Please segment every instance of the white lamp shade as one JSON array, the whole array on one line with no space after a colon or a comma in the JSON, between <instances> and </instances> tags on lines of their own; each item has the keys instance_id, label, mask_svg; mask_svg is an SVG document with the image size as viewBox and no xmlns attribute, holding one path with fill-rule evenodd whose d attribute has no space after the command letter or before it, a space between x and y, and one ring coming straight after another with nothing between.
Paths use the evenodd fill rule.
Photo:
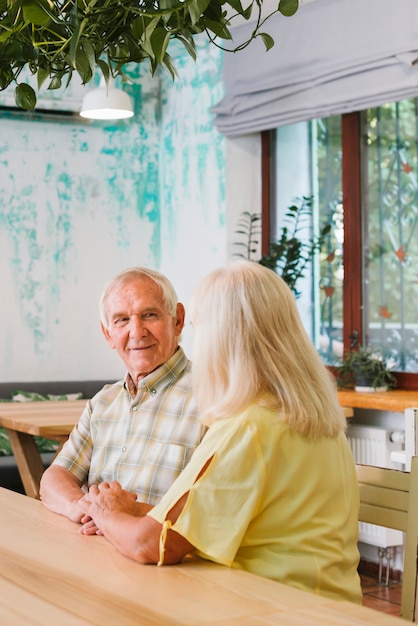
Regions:
<instances>
[{"instance_id":1,"label":"white lamp shade","mask_svg":"<svg viewBox=\"0 0 418 626\"><path fill-rule=\"evenodd\" d=\"M91 119L99 119L103 120L110 119L124 119L132 117L134 113L131 99L127 93L120 89L109 85L108 87L104 86L99 87L88 92L83 99L80 114L81 117Z\"/></svg>"}]
</instances>

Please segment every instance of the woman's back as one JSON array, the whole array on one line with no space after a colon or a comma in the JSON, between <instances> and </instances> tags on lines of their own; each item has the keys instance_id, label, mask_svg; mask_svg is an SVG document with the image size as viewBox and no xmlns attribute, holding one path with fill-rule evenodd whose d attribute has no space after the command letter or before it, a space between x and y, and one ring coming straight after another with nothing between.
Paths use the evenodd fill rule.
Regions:
<instances>
[{"instance_id":1,"label":"woman's back","mask_svg":"<svg viewBox=\"0 0 418 626\"><path fill-rule=\"evenodd\" d=\"M160 510L167 512L183 492L189 491L187 502L173 528L195 545L201 556L329 597L361 602L360 582L357 572L359 557L357 546L359 497L354 463L344 432L335 438L308 439L290 430L274 411L257 405L253 405L240 415L218 421L212 425L182 476L171 489L168 502L165 497L151 514L161 521L166 517L158 515ZM202 476L195 481L208 459L213 459Z\"/></svg>"},{"instance_id":2,"label":"woman's back","mask_svg":"<svg viewBox=\"0 0 418 626\"><path fill-rule=\"evenodd\" d=\"M361 597L360 582L357 573L359 557L357 545L359 500L357 478L351 452L345 434L341 433L336 439L327 438L307 439L290 430L282 423L272 425L272 419L256 410L257 432L265 453L266 472L265 483L260 502L260 511L249 524L247 531L235 558L235 562L245 569L294 586L317 591L324 595L360 602Z\"/></svg>"}]
</instances>

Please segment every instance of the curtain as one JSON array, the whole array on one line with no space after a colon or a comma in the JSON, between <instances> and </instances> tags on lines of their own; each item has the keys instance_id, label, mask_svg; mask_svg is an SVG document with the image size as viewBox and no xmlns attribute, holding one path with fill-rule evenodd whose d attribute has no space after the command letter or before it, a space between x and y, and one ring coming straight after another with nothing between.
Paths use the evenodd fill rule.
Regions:
<instances>
[{"instance_id":1,"label":"curtain","mask_svg":"<svg viewBox=\"0 0 418 626\"><path fill-rule=\"evenodd\" d=\"M301 5L295 15L288 18L278 14L269 19L262 29L274 38L275 44L268 52L259 38L237 53L224 52L224 72L225 96L212 110L215 115L215 125L225 135L234 136L273 128L305 120L359 110L418 95L418 0L317 0ZM254 26L246 23L232 29L234 40L237 44L245 40Z\"/></svg>"}]
</instances>

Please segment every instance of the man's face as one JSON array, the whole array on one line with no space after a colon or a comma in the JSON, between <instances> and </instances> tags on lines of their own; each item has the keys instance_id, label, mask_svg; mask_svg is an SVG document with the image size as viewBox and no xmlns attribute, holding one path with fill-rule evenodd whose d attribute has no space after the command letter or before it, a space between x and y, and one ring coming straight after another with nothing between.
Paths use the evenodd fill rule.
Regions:
<instances>
[{"instance_id":1,"label":"man's face","mask_svg":"<svg viewBox=\"0 0 418 626\"><path fill-rule=\"evenodd\" d=\"M107 300L108 326L107 330L102 323L102 330L109 345L114 349L123 361L135 383L167 361L174 353L178 346L178 340L184 325L184 308L182 304L178 304L175 318L171 317L164 304L160 288L149 278L144 276L125 283L110 293Z\"/></svg>"}]
</instances>

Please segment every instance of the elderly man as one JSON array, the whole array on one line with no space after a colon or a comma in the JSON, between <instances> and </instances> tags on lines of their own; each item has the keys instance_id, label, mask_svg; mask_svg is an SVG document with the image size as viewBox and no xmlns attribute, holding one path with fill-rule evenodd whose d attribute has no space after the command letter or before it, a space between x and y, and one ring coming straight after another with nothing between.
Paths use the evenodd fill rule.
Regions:
<instances>
[{"instance_id":1,"label":"elderly man","mask_svg":"<svg viewBox=\"0 0 418 626\"><path fill-rule=\"evenodd\" d=\"M194 450L203 438L206 429L199 421L191 391L191 365L179 343L185 317L184 306L178 302L174 288L166 277L156 271L141 267L127 269L115 277L105 286L100 303L101 328L110 347L115 350L127 368L125 379L106 386L90 400L65 445L42 477L40 488L42 502L51 511L64 515L76 523L85 522L85 517L79 502L88 486L117 479L126 490L136 493L139 501L153 505L158 502L190 459Z\"/></svg>"}]
</instances>

